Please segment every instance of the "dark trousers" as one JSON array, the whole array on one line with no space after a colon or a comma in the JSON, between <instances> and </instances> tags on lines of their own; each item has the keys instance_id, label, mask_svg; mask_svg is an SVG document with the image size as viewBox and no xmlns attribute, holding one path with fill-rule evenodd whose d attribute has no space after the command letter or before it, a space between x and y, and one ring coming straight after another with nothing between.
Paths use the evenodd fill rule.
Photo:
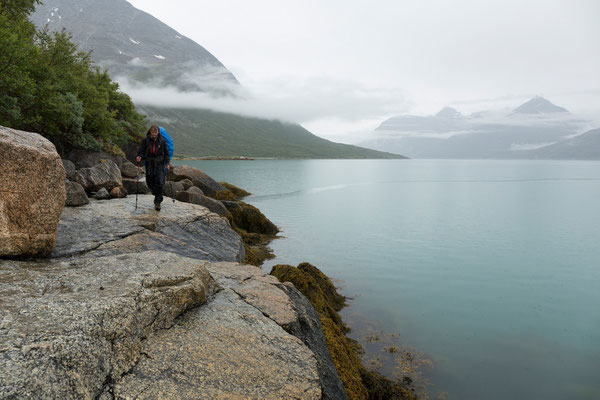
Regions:
<instances>
[{"instance_id":1,"label":"dark trousers","mask_svg":"<svg viewBox=\"0 0 600 400\"><path fill-rule=\"evenodd\" d=\"M160 167L158 168L153 168L147 169L147 173L146 180L148 186L155 197L154 202L157 203L161 203L163 200L163 189L165 181L165 173L164 168Z\"/></svg>"}]
</instances>

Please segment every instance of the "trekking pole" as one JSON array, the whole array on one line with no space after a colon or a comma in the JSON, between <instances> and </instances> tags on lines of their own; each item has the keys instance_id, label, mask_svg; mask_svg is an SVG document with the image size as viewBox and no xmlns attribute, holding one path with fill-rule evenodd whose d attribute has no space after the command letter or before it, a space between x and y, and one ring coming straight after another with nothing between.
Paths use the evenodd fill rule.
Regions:
<instances>
[{"instance_id":1,"label":"trekking pole","mask_svg":"<svg viewBox=\"0 0 600 400\"><path fill-rule=\"evenodd\" d=\"M175 203L175 193L172 192L172 202ZM172 169L172 165L170 168ZM172 185L171 188L172 190Z\"/></svg>"},{"instance_id":2,"label":"trekking pole","mask_svg":"<svg viewBox=\"0 0 600 400\"><path fill-rule=\"evenodd\" d=\"M139 174L140 166L138 161L137 166L137 172L136 189L136 196L135 209L137 210L138 199L139 185Z\"/></svg>"}]
</instances>

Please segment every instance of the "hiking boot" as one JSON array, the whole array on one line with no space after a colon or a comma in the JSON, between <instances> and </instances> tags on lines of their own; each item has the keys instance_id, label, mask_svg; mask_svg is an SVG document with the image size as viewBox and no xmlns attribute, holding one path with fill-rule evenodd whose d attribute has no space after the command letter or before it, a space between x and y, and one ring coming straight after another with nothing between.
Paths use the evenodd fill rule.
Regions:
<instances>
[{"instance_id":1,"label":"hiking boot","mask_svg":"<svg viewBox=\"0 0 600 400\"><path fill-rule=\"evenodd\" d=\"M162 210L161 209L161 207L160 203L156 202L153 204L155 205L155 209L158 211Z\"/></svg>"}]
</instances>

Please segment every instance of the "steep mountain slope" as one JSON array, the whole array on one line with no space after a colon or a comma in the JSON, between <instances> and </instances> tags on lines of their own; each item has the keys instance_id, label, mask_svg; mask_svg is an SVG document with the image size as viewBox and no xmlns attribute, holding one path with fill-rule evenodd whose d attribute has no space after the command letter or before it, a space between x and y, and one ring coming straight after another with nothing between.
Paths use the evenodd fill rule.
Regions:
<instances>
[{"instance_id":1,"label":"steep mountain slope","mask_svg":"<svg viewBox=\"0 0 600 400\"><path fill-rule=\"evenodd\" d=\"M235 96L240 86L235 77L216 58L200 45L180 34L154 17L134 7L125 0L45 0L31 17L32 21L53 31L65 28L72 33L74 42L84 51L92 50L92 60L109 71L113 78L125 78L132 84L142 87L165 88L174 87L183 92L202 92L217 96ZM335 143L317 137L298 125L263 119L249 118L197 109L184 110L165 107L147 107L136 104L141 111L148 114L150 120L159 122L168 129L176 144L176 154L192 156L235 156L293 158L404 158L397 155Z\"/></svg>"},{"instance_id":2,"label":"steep mountain slope","mask_svg":"<svg viewBox=\"0 0 600 400\"><path fill-rule=\"evenodd\" d=\"M201 46L150 15L135 8L125 0L47 0L36 8L36 12L32 14L31 19L37 26L47 26L52 32L66 28L73 36L73 40L83 51L92 51L92 58L102 67L108 69L113 77L125 76L135 82L160 86L172 85L181 90L221 91L228 86L238 85L237 80L214 56Z\"/></svg>"},{"instance_id":3,"label":"steep mountain slope","mask_svg":"<svg viewBox=\"0 0 600 400\"><path fill-rule=\"evenodd\" d=\"M382 149L416 158L526 158L533 157L533 151L564 140L580 131L585 122L572 115L566 110L541 97L535 97L511 111L480 112L464 116L448 106L436 115L423 117L409 115L393 117L383 122L373 133L373 137L360 144L374 149Z\"/></svg>"}]
</instances>

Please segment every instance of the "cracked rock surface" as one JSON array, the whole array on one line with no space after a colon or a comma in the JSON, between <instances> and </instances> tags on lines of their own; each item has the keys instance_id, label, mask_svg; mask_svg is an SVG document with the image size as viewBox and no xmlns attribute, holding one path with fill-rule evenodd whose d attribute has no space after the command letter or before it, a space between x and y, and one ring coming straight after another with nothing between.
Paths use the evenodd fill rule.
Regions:
<instances>
[{"instance_id":1,"label":"cracked rock surface","mask_svg":"<svg viewBox=\"0 0 600 400\"><path fill-rule=\"evenodd\" d=\"M153 210L152 196L139 196L137 211L134 196L102 202L93 199L85 206L65 209L61 218L53 258L41 260L0 260L0 398L120 399L347 399L330 357L316 313L308 301L290 284L283 284L257 267L239 264L244 255L241 239L231 229L227 221L203 207L194 204L165 202L160 213Z\"/></svg>"},{"instance_id":2,"label":"cracked rock surface","mask_svg":"<svg viewBox=\"0 0 600 400\"><path fill-rule=\"evenodd\" d=\"M215 282L198 260L186 258L170 253L151 251L137 254L35 262L0 260L0 296L1 302L0 323L0 398L87 398L101 392L106 383L117 380L137 362L142 343L154 330L171 328L176 317L185 311L203 304L216 288Z\"/></svg>"},{"instance_id":3,"label":"cracked rock surface","mask_svg":"<svg viewBox=\"0 0 600 400\"><path fill-rule=\"evenodd\" d=\"M153 195L138 195L138 208L135 210L135 196L119 199L100 201L92 199L89 204L76 208L64 208L59 224L53 257L63 257L83 254L95 250L97 255L104 255L128 253L149 250L171 251L186 256L212 261L242 261L245 256L242 240L231 228L226 220L203 207L187 203L167 201L163 202L163 209L160 213L154 210Z\"/></svg>"},{"instance_id":4,"label":"cracked rock surface","mask_svg":"<svg viewBox=\"0 0 600 400\"><path fill-rule=\"evenodd\" d=\"M289 334L255 308L246 303L231 289L225 289L219 293L207 304L188 313L171 330L159 332L143 346L145 356L114 388L115 397L119 399L136 398L160 399L171 398L216 399L220 398L255 399L321 399L321 392L314 354L297 338Z\"/></svg>"}]
</instances>

